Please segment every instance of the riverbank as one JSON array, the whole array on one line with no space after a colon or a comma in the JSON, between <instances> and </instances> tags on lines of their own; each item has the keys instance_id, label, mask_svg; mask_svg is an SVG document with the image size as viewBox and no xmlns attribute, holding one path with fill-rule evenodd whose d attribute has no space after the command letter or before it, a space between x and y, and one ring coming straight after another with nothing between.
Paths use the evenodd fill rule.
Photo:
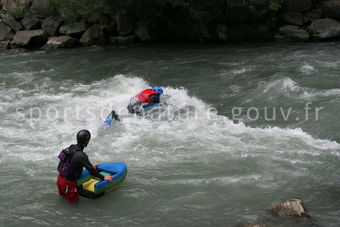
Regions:
<instances>
[{"instance_id":1,"label":"riverbank","mask_svg":"<svg viewBox=\"0 0 340 227\"><path fill-rule=\"evenodd\" d=\"M340 38L340 2L333 0L328 1L314 0L304 0L300 1L288 0L226 1L219 0L209 1L176 1L164 0L156 3L147 1L142 3L136 0L129 3L111 3L104 0L91 4L85 1L43 0L1 0L0 5L2 9L0 16L0 49L24 48L29 49L52 49L105 44L109 43L120 44L127 44L139 42L170 41L187 41L212 42L218 41L230 43L241 42L266 42L270 41L283 42L304 42L333 41Z\"/></svg>"}]
</instances>

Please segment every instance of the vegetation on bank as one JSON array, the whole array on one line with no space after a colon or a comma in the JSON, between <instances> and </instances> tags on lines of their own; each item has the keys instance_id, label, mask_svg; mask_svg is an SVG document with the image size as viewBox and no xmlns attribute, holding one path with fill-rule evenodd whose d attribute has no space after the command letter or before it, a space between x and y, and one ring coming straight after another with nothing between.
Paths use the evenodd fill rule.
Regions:
<instances>
[{"instance_id":1,"label":"vegetation on bank","mask_svg":"<svg viewBox=\"0 0 340 227\"><path fill-rule=\"evenodd\" d=\"M273 30L276 26L275 13L280 7L280 0L177 0L122 0L116 1L104 0L100 0L90 3L90 0L71 1L59 0L55 0L60 7L64 7L72 10L78 17L89 18L94 11L101 12L114 16L117 12L122 11L128 12L130 19L136 21L141 21L149 25L151 32L162 39L177 39L175 38L191 40L193 39L206 40L216 40L218 35L216 32L218 24L230 26L230 33L233 34L229 39L234 40L246 40L255 37L264 38L268 40L272 37ZM248 34L249 38L244 35L242 29L249 30ZM234 33L239 28L240 32Z\"/></svg>"},{"instance_id":2,"label":"vegetation on bank","mask_svg":"<svg viewBox=\"0 0 340 227\"><path fill-rule=\"evenodd\" d=\"M275 21L272 13L280 9L281 0L179 0L108 0L45 0L45 4L49 5L53 4L53 7L44 7L50 9L40 16L62 15L63 19L71 23L79 21L83 19L86 20L90 19L94 13L103 13L114 18L118 12L126 11L132 22L138 22L147 23L151 32L161 39L185 39L212 40L217 39L218 34L216 33L217 25L221 24L230 26L230 33L232 34L239 28L249 30L249 36L259 37L259 39L272 37L272 31L275 26ZM32 0L14 0L19 6L14 10L9 12L14 18L21 18L37 13L31 8L32 4ZM232 40L247 39L242 31L229 38ZM260 11L260 16L258 12L250 12L255 9Z\"/></svg>"},{"instance_id":3,"label":"vegetation on bank","mask_svg":"<svg viewBox=\"0 0 340 227\"><path fill-rule=\"evenodd\" d=\"M74 12L72 16L80 16L85 18L90 16L94 12L102 12L111 15L115 15L117 11L125 10L135 17L143 20L159 18L166 16L168 8L174 8L184 10L187 14L187 20L198 21L225 21L225 10L229 8L245 8L250 6L266 8L276 12L281 6L282 0L202 0L124 0L119 0L115 1L109 0L53 0L57 6L58 9Z\"/></svg>"},{"instance_id":4,"label":"vegetation on bank","mask_svg":"<svg viewBox=\"0 0 340 227\"><path fill-rule=\"evenodd\" d=\"M255 6L266 6L270 9L276 11L281 7L281 0L208 0L210 1L202 0L127 0L120 0L116 1L108 0L98 0L94 1L90 0L53 0L59 8L65 8L70 10L79 15L88 16L95 11L103 12L111 14L118 10L126 10L132 12L137 16L144 17L149 17L161 13L166 6L181 7L186 8L194 15L213 17L220 16L223 14L223 10L228 7L246 7L250 5Z\"/></svg>"},{"instance_id":5,"label":"vegetation on bank","mask_svg":"<svg viewBox=\"0 0 340 227\"><path fill-rule=\"evenodd\" d=\"M35 46L43 45L47 38L53 45L60 43L56 46L91 45L109 43L126 44L140 41L173 40L206 41L241 42L271 41L290 42L294 41L302 42L340 39L340 2L335 0L243 0L94 0L0 0L3 12L0 17L0 48L12 48L17 46L30 48L37 38L38 34L42 34L42 41Z\"/></svg>"}]
</instances>

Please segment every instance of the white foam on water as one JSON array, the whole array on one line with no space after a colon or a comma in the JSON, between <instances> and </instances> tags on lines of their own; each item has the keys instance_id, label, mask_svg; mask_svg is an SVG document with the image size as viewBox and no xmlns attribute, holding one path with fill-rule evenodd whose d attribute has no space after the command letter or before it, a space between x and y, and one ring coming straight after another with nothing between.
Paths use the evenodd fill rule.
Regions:
<instances>
[{"instance_id":1,"label":"white foam on water","mask_svg":"<svg viewBox=\"0 0 340 227\"><path fill-rule=\"evenodd\" d=\"M328 67L332 68L337 67L340 65L340 61L325 61L315 60L315 62L316 62L323 66L324 67Z\"/></svg>"},{"instance_id":2,"label":"white foam on water","mask_svg":"<svg viewBox=\"0 0 340 227\"><path fill-rule=\"evenodd\" d=\"M52 160L59 150L75 142L74 138L77 131L85 128L90 130L93 136L92 144L88 149L98 149L95 157L109 158L114 154L128 160L146 162L151 165L156 165L160 162L170 161L177 162L199 158L212 154L225 154L231 157L255 157L259 154L273 155L275 153L281 155L301 154L312 157L325 154L337 155L340 145L335 142L314 138L300 129L264 128L251 128L241 123L237 125L224 116L218 115L210 105L195 97L191 96L185 88L176 88L164 86L165 94L171 95L169 106L154 119L149 117L140 118L127 114L126 106L131 98L140 91L151 86L146 81L139 77L129 77L122 75L117 75L112 78L94 82L89 84L74 83L64 84L55 86L64 86L68 90L55 93L50 93L46 91L30 97L22 97L17 100L13 100L14 107L21 107L23 98L35 102L42 111L42 119L26 118L20 120L20 124L14 124L10 125L10 121L17 122L19 117L14 113L7 113L7 124L3 125L0 133L1 137L17 141L15 146L7 147L6 155L25 160ZM119 110L122 119L121 126L107 129L101 129L105 117L112 109ZM280 82L283 89L295 90L297 86L295 82L287 78ZM57 118L47 119L49 109L53 118L55 110L61 113L70 108L66 115L60 113ZM291 144L291 148L286 150L281 148L287 143ZM24 144L30 144L33 140L35 145L22 146ZM11 149L16 149L16 154L11 153ZM101 137L96 136L101 132ZM78 118L76 112L80 113Z\"/></svg>"},{"instance_id":3,"label":"white foam on water","mask_svg":"<svg viewBox=\"0 0 340 227\"><path fill-rule=\"evenodd\" d=\"M254 101L262 102L262 100L271 101L277 102L275 101L281 96L286 96L290 97L291 96L296 97L296 93L300 92L302 88L299 86L297 82L288 77L279 77L281 78L276 78L269 81L262 81L258 82L257 87L254 89L248 92L246 96L247 98L242 103L242 104L246 104L251 103Z\"/></svg>"},{"instance_id":4,"label":"white foam on water","mask_svg":"<svg viewBox=\"0 0 340 227\"><path fill-rule=\"evenodd\" d=\"M319 70L315 69L315 67L307 63L304 64L304 65L300 67L300 71L304 74L308 75L314 72L316 72Z\"/></svg>"},{"instance_id":5,"label":"white foam on water","mask_svg":"<svg viewBox=\"0 0 340 227\"><path fill-rule=\"evenodd\" d=\"M258 174L250 174L252 175L238 176L231 176L215 177L207 179L208 178L192 179L167 180L166 184L175 185L186 184L195 185L200 186L198 185L210 184L208 185L215 184L224 185L224 186L237 183L247 183L251 182L258 181L262 176Z\"/></svg>"},{"instance_id":6,"label":"white foam on water","mask_svg":"<svg viewBox=\"0 0 340 227\"><path fill-rule=\"evenodd\" d=\"M320 97L338 96L340 96L340 89L335 89L321 90L314 90L314 92L311 88L310 91L304 91L300 96L301 98L308 99L314 99Z\"/></svg>"},{"instance_id":7,"label":"white foam on water","mask_svg":"<svg viewBox=\"0 0 340 227\"><path fill-rule=\"evenodd\" d=\"M300 88L297 83L297 82L288 77L286 77L284 78L275 80L264 84L265 89L263 89L263 93L266 93L273 90L276 91L280 91L280 90L284 92L291 91L295 91L300 89Z\"/></svg>"},{"instance_id":8,"label":"white foam on water","mask_svg":"<svg viewBox=\"0 0 340 227\"><path fill-rule=\"evenodd\" d=\"M279 79L271 80L267 82L262 81L255 90L249 93L249 99L245 102L251 102L255 99L263 99L265 94L267 100L274 100L279 96L284 96L295 99L301 99L311 101L320 97L340 96L340 89L337 88L333 89L318 90L314 88L302 87L295 81L288 77L284 77Z\"/></svg>"},{"instance_id":9,"label":"white foam on water","mask_svg":"<svg viewBox=\"0 0 340 227\"><path fill-rule=\"evenodd\" d=\"M231 73L236 74L237 75L242 74L246 72L251 71L251 69L243 68L239 68L241 69L236 69L231 71Z\"/></svg>"}]
</instances>

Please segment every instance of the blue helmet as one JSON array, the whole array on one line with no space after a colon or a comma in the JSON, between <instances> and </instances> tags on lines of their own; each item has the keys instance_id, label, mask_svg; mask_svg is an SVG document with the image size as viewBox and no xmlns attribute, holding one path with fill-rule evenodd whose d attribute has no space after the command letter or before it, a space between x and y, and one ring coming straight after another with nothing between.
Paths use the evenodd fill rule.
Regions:
<instances>
[{"instance_id":1,"label":"blue helmet","mask_svg":"<svg viewBox=\"0 0 340 227\"><path fill-rule=\"evenodd\" d=\"M156 86L152 88L153 91L160 94L163 94L163 89L161 87L157 86Z\"/></svg>"}]
</instances>

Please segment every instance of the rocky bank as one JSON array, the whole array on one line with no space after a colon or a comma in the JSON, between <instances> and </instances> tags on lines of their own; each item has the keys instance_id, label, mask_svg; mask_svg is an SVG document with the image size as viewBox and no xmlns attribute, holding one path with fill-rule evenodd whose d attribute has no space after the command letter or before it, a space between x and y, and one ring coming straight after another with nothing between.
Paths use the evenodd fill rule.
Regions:
<instances>
[{"instance_id":1,"label":"rocky bank","mask_svg":"<svg viewBox=\"0 0 340 227\"><path fill-rule=\"evenodd\" d=\"M47 49L66 48L80 46L99 45L107 43L124 44L162 40L211 41L234 42L242 42L246 41L257 42L275 41L280 42L309 42L335 40L340 39L340 0L266 0L242 1L215 0L208 4L201 1L163 1L152 11L145 9L146 13L142 13L143 9L118 7L109 9L104 8L91 10L84 14L60 7L61 0L0 0L0 49L7 49L18 48L33 49L38 48Z\"/></svg>"}]
</instances>

